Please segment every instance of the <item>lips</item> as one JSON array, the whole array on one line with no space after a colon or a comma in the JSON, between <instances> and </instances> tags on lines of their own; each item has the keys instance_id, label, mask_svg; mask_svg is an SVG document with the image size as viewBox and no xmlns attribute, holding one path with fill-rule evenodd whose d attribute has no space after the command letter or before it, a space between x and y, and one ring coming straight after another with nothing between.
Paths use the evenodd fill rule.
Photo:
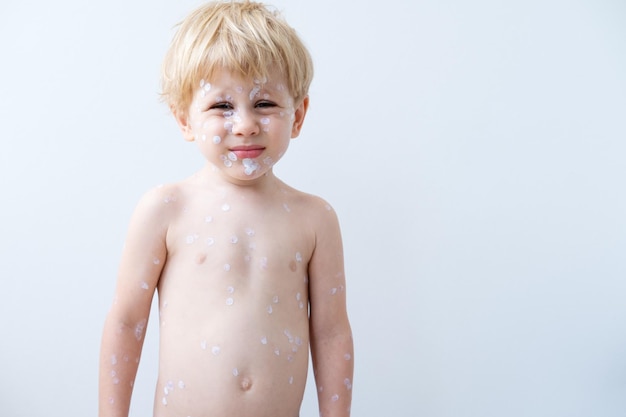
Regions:
<instances>
[{"instance_id":1,"label":"lips","mask_svg":"<svg viewBox=\"0 0 626 417\"><path fill-rule=\"evenodd\" d=\"M252 158L256 158L261 155L265 148L261 146L253 145L251 146L237 146L229 149L230 151L236 155L238 159Z\"/></svg>"}]
</instances>

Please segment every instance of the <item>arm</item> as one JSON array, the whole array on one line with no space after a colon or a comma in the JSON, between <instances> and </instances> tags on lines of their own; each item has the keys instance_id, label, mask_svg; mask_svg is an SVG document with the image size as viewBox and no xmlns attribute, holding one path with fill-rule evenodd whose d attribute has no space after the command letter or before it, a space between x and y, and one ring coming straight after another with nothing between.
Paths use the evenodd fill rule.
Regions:
<instances>
[{"instance_id":1,"label":"arm","mask_svg":"<svg viewBox=\"0 0 626 417\"><path fill-rule=\"evenodd\" d=\"M320 413L321 417L349 416L352 396L353 360L353 343L351 330L347 314L342 241L338 222L334 212L323 208L315 218L317 226L315 248L309 264L310 318L310 329L311 351L317 388Z\"/></svg>"},{"instance_id":2,"label":"arm","mask_svg":"<svg viewBox=\"0 0 626 417\"><path fill-rule=\"evenodd\" d=\"M105 320L101 346L99 374L99 417L124 417L128 415L133 384L136 374L153 297L166 256L165 238L167 229L165 207L159 191L155 190L145 195L139 203L132 217L120 265L116 287L116 295L112 306Z\"/></svg>"}]
</instances>

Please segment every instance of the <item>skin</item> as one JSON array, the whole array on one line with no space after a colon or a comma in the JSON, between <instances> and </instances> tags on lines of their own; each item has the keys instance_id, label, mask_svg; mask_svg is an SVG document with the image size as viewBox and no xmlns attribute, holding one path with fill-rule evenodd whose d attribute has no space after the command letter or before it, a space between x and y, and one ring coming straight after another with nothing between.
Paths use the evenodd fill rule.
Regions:
<instances>
[{"instance_id":1,"label":"skin","mask_svg":"<svg viewBox=\"0 0 626 417\"><path fill-rule=\"evenodd\" d=\"M187 113L175 115L185 139L196 142L208 164L191 178L151 190L143 196L132 217L118 275L115 300L106 319L101 346L99 416L127 416L153 295L158 292L160 327L160 364L154 404L154 416L218 417L223 416L298 417L306 380L310 347L318 393L321 416L349 416L353 368L353 343L346 309L345 282L341 236L336 215L323 199L292 189L275 176L272 168L285 152L291 139L299 135L308 107L308 98L295 104L280 77L257 82L222 71L199 87Z\"/></svg>"}]
</instances>

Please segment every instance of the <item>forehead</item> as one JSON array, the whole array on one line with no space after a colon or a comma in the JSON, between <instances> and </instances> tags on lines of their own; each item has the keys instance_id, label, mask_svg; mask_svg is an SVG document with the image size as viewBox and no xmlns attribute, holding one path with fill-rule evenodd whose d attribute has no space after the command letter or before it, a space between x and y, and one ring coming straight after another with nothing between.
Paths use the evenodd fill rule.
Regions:
<instances>
[{"instance_id":1,"label":"forehead","mask_svg":"<svg viewBox=\"0 0 626 417\"><path fill-rule=\"evenodd\" d=\"M278 73L274 73L270 75L262 77L255 77L242 75L225 69L217 69L208 77L200 82L197 88L203 88L207 91L231 90L236 93L248 93L251 89L255 89L274 92L289 95L289 92L286 86L286 78Z\"/></svg>"}]
</instances>

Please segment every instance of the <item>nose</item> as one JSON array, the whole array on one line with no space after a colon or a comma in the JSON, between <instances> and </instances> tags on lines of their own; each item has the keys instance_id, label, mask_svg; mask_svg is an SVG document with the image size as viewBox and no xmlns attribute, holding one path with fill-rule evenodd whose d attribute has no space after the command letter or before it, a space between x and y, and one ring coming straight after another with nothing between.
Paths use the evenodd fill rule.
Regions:
<instances>
[{"instance_id":1,"label":"nose","mask_svg":"<svg viewBox=\"0 0 626 417\"><path fill-rule=\"evenodd\" d=\"M250 136L254 136L258 134L260 130L259 123L255 116L244 111L240 111L232 117L230 121L232 124L232 133L235 135L247 137Z\"/></svg>"}]
</instances>

